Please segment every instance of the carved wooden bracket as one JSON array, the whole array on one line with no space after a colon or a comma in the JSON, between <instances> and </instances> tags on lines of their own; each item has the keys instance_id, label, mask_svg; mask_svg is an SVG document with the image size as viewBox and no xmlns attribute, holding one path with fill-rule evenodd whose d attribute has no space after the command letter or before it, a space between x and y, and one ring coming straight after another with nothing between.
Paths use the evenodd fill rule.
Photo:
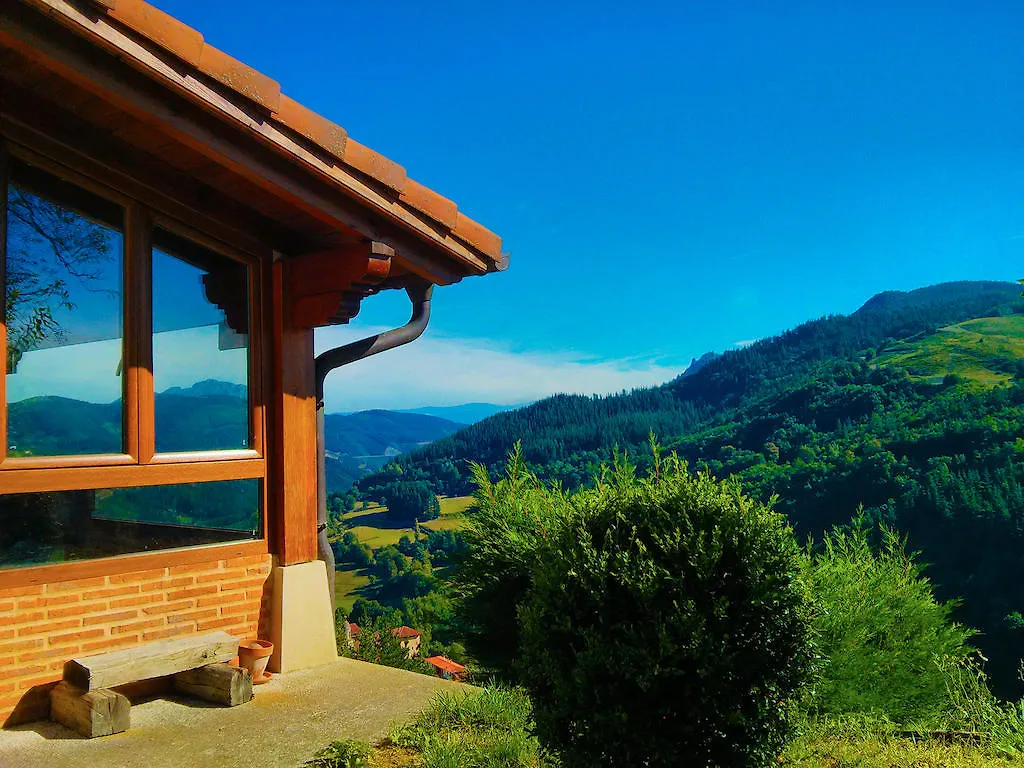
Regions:
<instances>
[{"instance_id":1,"label":"carved wooden bracket","mask_svg":"<svg viewBox=\"0 0 1024 768\"><path fill-rule=\"evenodd\" d=\"M290 326L294 328L310 328L346 323L358 313L361 300L372 293L391 273L394 250L383 243L373 241L328 251L307 254L289 259L285 264L285 275Z\"/></svg>"}]
</instances>

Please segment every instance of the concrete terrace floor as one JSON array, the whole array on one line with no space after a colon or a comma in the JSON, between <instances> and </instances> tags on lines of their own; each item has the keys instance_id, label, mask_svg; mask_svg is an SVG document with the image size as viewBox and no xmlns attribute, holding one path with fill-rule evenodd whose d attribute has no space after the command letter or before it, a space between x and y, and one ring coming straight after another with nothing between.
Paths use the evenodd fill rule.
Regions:
<instances>
[{"instance_id":1,"label":"concrete terrace floor","mask_svg":"<svg viewBox=\"0 0 1024 768\"><path fill-rule=\"evenodd\" d=\"M374 741L384 736L392 724L403 724L424 708L436 690L469 690L468 686L401 670L341 658L330 665L274 677L269 683L256 687L254 700L234 708L221 707L189 698L171 697L147 701L131 706L131 728L125 733L89 740L53 722L39 722L0 731L0 768L207 768L293 768L306 762L316 751L339 737Z\"/></svg>"}]
</instances>

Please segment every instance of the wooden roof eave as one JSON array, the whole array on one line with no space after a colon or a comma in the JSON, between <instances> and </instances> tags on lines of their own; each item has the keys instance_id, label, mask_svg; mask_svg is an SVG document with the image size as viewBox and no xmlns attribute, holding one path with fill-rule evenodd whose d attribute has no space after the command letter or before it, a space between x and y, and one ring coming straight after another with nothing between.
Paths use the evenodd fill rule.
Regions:
<instances>
[{"instance_id":1,"label":"wooden roof eave","mask_svg":"<svg viewBox=\"0 0 1024 768\"><path fill-rule=\"evenodd\" d=\"M171 55L158 55L101 15L91 16L66 0L27 0L76 36L88 36L91 42L236 129L345 196L350 204L336 200L330 192L296 180L236 142L227 141L146 91L117 76L81 50L60 45L29 19L0 12L0 37L29 56L44 57L68 77L141 118L159 123L163 130L194 149L330 223L356 231L371 239L389 242L396 250L396 258L414 273L437 284L449 284L467 276L501 269L464 243L439 229L349 170L305 146L303 141L273 122L256 105L239 103L224 96L205 82L174 63Z\"/></svg>"}]
</instances>

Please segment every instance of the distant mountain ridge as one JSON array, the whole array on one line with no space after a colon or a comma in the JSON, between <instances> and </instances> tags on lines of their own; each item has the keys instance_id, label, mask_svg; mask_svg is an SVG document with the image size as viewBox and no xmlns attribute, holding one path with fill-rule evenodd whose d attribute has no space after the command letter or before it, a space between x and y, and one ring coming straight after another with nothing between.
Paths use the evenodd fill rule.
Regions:
<instances>
[{"instance_id":1,"label":"distant mountain ridge","mask_svg":"<svg viewBox=\"0 0 1024 768\"><path fill-rule=\"evenodd\" d=\"M501 405L475 402L452 406L428 406L411 409L402 409L398 412L429 415L467 425L476 423L496 414L522 407L527 404L511 405Z\"/></svg>"}]
</instances>

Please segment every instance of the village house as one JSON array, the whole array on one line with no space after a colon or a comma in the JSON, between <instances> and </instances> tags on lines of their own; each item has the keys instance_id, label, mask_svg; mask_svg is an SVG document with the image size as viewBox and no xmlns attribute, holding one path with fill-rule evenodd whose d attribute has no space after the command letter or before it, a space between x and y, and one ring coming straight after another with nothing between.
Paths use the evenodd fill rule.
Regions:
<instances>
[{"instance_id":1,"label":"village house","mask_svg":"<svg viewBox=\"0 0 1024 768\"><path fill-rule=\"evenodd\" d=\"M466 673L466 667L443 656L432 656L424 659L424 661L435 669L437 676L448 680L463 681Z\"/></svg>"},{"instance_id":2,"label":"village house","mask_svg":"<svg viewBox=\"0 0 1024 768\"><path fill-rule=\"evenodd\" d=\"M7 724L48 717L50 693L68 660L216 631L273 641L272 672L290 672L336 659L332 603L333 565L326 539L322 453L322 380L333 368L416 339L428 321L432 289L506 268L499 237L464 214L454 203L408 177L404 168L347 136L344 129L286 96L277 82L212 46L196 31L141 0L8 0L0 4L0 183L6 191L0 214L0 278L5 280L0 339L7 374L0 377L0 722ZM351 320L365 298L389 289L408 293L412 320L394 331L314 357L313 329ZM411 655L418 653L419 634L405 627L401 638Z\"/></svg>"},{"instance_id":3,"label":"village house","mask_svg":"<svg viewBox=\"0 0 1024 768\"><path fill-rule=\"evenodd\" d=\"M407 651L408 658L415 658L419 653L421 641L421 632L403 625L392 630L393 636L399 639L401 647Z\"/></svg>"}]
</instances>

